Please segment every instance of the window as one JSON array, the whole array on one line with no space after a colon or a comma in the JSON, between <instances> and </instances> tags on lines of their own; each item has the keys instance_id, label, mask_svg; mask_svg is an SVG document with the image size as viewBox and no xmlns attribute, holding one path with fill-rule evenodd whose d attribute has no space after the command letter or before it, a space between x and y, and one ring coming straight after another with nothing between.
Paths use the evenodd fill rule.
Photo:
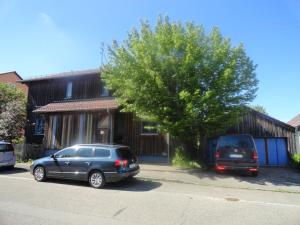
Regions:
<instances>
[{"instance_id":1,"label":"window","mask_svg":"<svg viewBox=\"0 0 300 225\"><path fill-rule=\"evenodd\" d=\"M101 95L103 97L109 96L109 92L107 88L105 87L104 83L102 83L101 88L100 96Z\"/></svg>"},{"instance_id":2,"label":"window","mask_svg":"<svg viewBox=\"0 0 300 225\"><path fill-rule=\"evenodd\" d=\"M134 158L134 156L132 152L131 152L129 148L121 148L117 149L117 155L122 159L127 159L132 160L130 159Z\"/></svg>"},{"instance_id":3,"label":"window","mask_svg":"<svg viewBox=\"0 0 300 225\"><path fill-rule=\"evenodd\" d=\"M141 134L146 135L151 135L158 134L157 125L157 123L153 122L143 121L141 124Z\"/></svg>"},{"instance_id":4,"label":"window","mask_svg":"<svg viewBox=\"0 0 300 225\"><path fill-rule=\"evenodd\" d=\"M94 154L95 157L110 157L110 150L98 148L96 148Z\"/></svg>"},{"instance_id":5,"label":"window","mask_svg":"<svg viewBox=\"0 0 300 225\"><path fill-rule=\"evenodd\" d=\"M40 116L36 118L35 129L35 135L43 135L44 133L44 122L45 122L43 117L41 116Z\"/></svg>"},{"instance_id":6,"label":"window","mask_svg":"<svg viewBox=\"0 0 300 225\"><path fill-rule=\"evenodd\" d=\"M87 158L88 157L92 157L93 153L93 149L91 148L79 148L77 152L77 154L79 157L83 157Z\"/></svg>"},{"instance_id":7,"label":"window","mask_svg":"<svg viewBox=\"0 0 300 225\"><path fill-rule=\"evenodd\" d=\"M72 81L69 81L67 84L66 95L66 99L68 99L72 97L72 88L73 84Z\"/></svg>"},{"instance_id":8,"label":"window","mask_svg":"<svg viewBox=\"0 0 300 225\"><path fill-rule=\"evenodd\" d=\"M67 148L69 149L64 149L55 154L55 157L58 158L69 158L76 157L76 150L71 148Z\"/></svg>"},{"instance_id":9,"label":"window","mask_svg":"<svg viewBox=\"0 0 300 225\"><path fill-rule=\"evenodd\" d=\"M10 152L14 151L14 149L12 145L10 144L0 144L0 152Z\"/></svg>"}]
</instances>

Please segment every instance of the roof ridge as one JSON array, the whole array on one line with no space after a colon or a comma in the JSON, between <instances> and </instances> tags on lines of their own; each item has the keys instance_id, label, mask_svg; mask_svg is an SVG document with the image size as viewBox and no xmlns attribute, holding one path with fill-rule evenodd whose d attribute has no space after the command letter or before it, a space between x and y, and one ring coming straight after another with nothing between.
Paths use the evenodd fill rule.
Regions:
<instances>
[{"instance_id":1,"label":"roof ridge","mask_svg":"<svg viewBox=\"0 0 300 225\"><path fill-rule=\"evenodd\" d=\"M54 79L65 78L63 77L81 76L88 75L96 73L101 72L101 70L100 68L94 69L77 70L73 70L66 72L55 73L43 75L34 76L25 80L21 81L21 82L25 83L26 82L37 81L41 80Z\"/></svg>"}]
</instances>

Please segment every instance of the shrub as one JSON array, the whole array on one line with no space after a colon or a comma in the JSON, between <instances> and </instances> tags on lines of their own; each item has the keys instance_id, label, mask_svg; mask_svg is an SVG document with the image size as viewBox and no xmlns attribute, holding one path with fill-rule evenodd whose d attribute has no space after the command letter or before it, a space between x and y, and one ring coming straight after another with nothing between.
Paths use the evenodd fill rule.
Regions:
<instances>
[{"instance_id":1,"label":"shrub","mask_svg":"<svg viewBox=\"0 0 300 225\"><path fill-rule=\"evenodd\" d=\"M293 167L300 170L300 154L299 153L297 154L293 154L291 158L292 158L292 162L290 163L292 163L292 167Z\"/></svg>"},{"instance_id":2,"label":"shrub","mask_svg":"<svg viewBox=\"0 0 300 225\"><path fill-rule=\"evenodd\" d=\"M201 165L196 160L192 159L187 155L186 151L184 151L183 147L177 147L175 151L175 154L172 160L172 165L182 168L189 169L201 168Z\"/></svg>"}]
</instances>

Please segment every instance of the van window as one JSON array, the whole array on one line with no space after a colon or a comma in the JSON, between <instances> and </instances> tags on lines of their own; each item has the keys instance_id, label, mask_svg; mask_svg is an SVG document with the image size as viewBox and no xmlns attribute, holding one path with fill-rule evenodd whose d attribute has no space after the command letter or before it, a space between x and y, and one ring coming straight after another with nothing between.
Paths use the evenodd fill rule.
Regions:
<instances>
[{"instance_id":1,"label":"van window","mask_svg":"<svg viewBox=\"0 0 300 225\"><path fill-rule=\"evenodd\" d=\"M110 150L98 148L95 148L94 156L97 157L110 157Z\"/></svg>"},{"instance_id":2,"label":"van window","mask_svg":"<svg viewBox=\"0 0 300 225\"><path fill-rule=\"evenodd\" d=\"M254 149L254 145L251 137L247 135L238 135L236 136L224 136L219 138L218 143L218 150L226 149L231 148L239 148L251 150Z\"/></svg>"},{"instance_id":3,"label":"van window","mask_svg":"<svg viewBox=\"0 0 300 225\"><path fill-rule=\"evenodd\" d=\"M0 144L0 152L10 152L14 151L14 149L12 145L10 144Z\"/></svg>"}]
</instances>

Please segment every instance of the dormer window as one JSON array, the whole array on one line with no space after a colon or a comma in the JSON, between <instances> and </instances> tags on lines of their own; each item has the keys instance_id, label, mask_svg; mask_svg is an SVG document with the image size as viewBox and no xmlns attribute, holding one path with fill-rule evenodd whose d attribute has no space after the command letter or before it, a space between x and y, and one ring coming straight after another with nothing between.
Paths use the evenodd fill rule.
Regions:
<instances>
[{"instance_id":1,"label":"dormer window","mask_svg":"<svg viewBox=\"0 0 300 225\"><path fill-rule=\"evenodd\" d=\"M105 97L109 96L109 91L108 90L102 82L101 89L100 95L103 97Z\"/></svg>"},{"instance_id":2,"label":"dormer window","mask_svg":"<svg viewBox=\"0 0 300 225\"><path fill-rule=\"evenodd\" d=\"M72 88L73 84L72 81L69 81L67 84L66 95L66 99L72 98Z\"/></svg>"}]
</instances>

